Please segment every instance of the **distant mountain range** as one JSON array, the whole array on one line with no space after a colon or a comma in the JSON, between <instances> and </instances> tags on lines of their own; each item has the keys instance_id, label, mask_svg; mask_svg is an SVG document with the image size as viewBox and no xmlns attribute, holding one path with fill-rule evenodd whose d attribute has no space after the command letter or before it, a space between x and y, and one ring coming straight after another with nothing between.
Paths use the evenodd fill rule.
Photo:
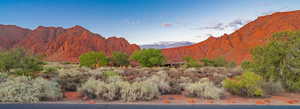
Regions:
<instances>
[{"instance_id":1,"label":"distant mountain range","mask_svg":"<svg viewBox=\"0 0 300 109\"><path fill-rule=\"evenodd\" d=\"M140 45L140 47L145 49L148 48L162 49L165 48L171 48L183 46L186 46L194 44L193 42L185 41L178 41L180 42L172 41L162 41L160 42L155 43L151 44L148 44Z\"/></svg>"},{"instance_id":2,"label":"distant mountain range","mask_svg":"<svg viewBox=\"0 0 300 109\"><path fill-rule=\"evenodd\" d=\"M45 56L46 60L53 61L67 61L76 62L81 54L91 51L101 51L109 55L114 51L120 51L129 54L141 48L138 45L129 43L126 39L115 37L105 38L98 34L93 33L86 29L80 26L75 26L70 28L54 27L45 27L41 26L33 30L27 29L12 25L0 25L0 49L8 49L17 47L21 47L26 49L33 53ZM252 48L265 44L275 32L287 31L300 30L300 10L296 11L284 12L279 12L269 15L260 17L244 26L238 30L231 34L225 34L220 37L211 37L204 41L194 44L191 42L160 42L153 44L141 45L142 48L155 48L162 49L162 53L166 56L168 62L178 62L182 61L182 58L188 56L198 59L205 58L213 58L223 56L228 60L240 63L251 58L250 52Z\"/></svg>"}]
</instances>

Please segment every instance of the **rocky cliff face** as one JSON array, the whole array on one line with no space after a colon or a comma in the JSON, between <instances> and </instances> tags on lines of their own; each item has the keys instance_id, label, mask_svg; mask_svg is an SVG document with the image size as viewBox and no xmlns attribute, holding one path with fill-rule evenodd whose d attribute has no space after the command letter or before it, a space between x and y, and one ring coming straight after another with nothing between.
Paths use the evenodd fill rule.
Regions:
<instances>
[{"instance_id":1,"label":"rocky cliff face","mask_svg":"<svg viewBox=\"0 0 300 109\"><path fill-rule=\"evenodd\" d=\"M22 28L12 25L1 25L0 23L0 50L3 49L8 49L12 47L14 45L18 43L25 38L26 38L27 34L32 30Z\"/></svg>"},{"instance_id":2,"label":"rocky cliff face","mask_svg":"<svg viewBox=\"0 0 300 109\"><path fill-rule=\"evenodd\" d=\"M136 50L140 49L138 45L128 43L125 39L115 37L105 38L97 34L91 32L80 26L74 26L74 27L65 29L60 27L39 27L34 30L31 30L11 25L0 25L0 49L7 49L15 47L22 47L36 54L44 55L48 61L67 61L76 62L81 54L90 51L102 51L109 55L114 51L121 51L129 54ZM211 37L204 41L193 45L174 48L162 49L163 54L167 57L168 61L174 62L178 61L182 61L182 57L189 56L198 59L206 57L209 58L213 58L223 56L228 60L240 63L245 60L251 59L250 50L255 47L266 43L273 33L277 32L293 30L300 30L300 11L292 11L290 12L280 12L258 18L254 21L249 23L232 34L226 34L220 37Z\"/></svg>"},{"instance_id":3,"label":"rocky cliff face","mask_svg":"<svg viewBox=\"0 0 300 109\"><path fill-rule=\"evenodd\" d=\"M80 55L87 52L92 51L102 51L108 55L109 55L114 51L119 51L124 52L130 54L136 50L141 49L137 45L133 44L129 44L124 38L111 37L107 39L97 34L91 32L84 28L80 26L73 26L75 27L65 29L60 27L45 27L41 26L33 30L23 29L19 27L13 26L15 30L11 30L12 27L7 25L0 25L0 41L5 42L0 44L0 49L7 48L19 47L24 48L33 53L45 56L45 59L51 61L64 61L77 62Z\"/></svg>"},{"instance_id":4,"label":"rocky cliff face","mask_svg":"<svg viewBox=\"0 0 300 109\"><path fill-rule=\"evenodd\" d=\"M249 60L251 58L250 51L253 48L257 46L262 45L266 43L268 38L270 38L273 33L277 32L295 30L300 30L300 11L292 11L290 12L281 12L275 13L271 15L260 17L254 21L249 23L235 32L231 34L227 35L227 34L217 38L215 37L211 37L204 41L193 45L182 47L164 49L162 50L163 54L167 57L169 61L182 61L182 57L189 56L198 59L206 57L209 58L214 58L220 56L224 56L227 60L234 61L240 63L245 60Z\"/></svg>"}]
</instances>

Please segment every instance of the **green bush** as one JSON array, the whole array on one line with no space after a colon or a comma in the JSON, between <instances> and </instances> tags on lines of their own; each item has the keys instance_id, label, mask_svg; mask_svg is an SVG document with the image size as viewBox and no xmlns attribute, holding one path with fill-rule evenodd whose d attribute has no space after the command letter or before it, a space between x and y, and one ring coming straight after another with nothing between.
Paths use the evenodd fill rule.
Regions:
<instances>
[{"instance_id":1,"label":"green bush","mask_svg":"<svg viewBox=\"0 0 300 109\"><path fill-rule=\"evenodd\" d=\"M34 76L34 73L42 70L43 68L43 62L41 61L36 57L25 52L25 50L21 49L14 49L12 50L11 50L3 52L0 53L0 71L13 73L11 72L13 72L19 75L30 76Z\"/></svg>"},{"instance_id":2,"label":"green bush","mask_svg":"<svg viewBox=\"0 0 300 109\"><path fill-rule=\"evenodd\" d=\"M127 54L120 52L113 52L111 59L112 62L114 66L128 66L129 64L129 56Z\"/></svg>"},{"instance_id":3,"label":"green bush","mask_svg":"<svg viewBox=\"0 0 300 109\"><path fill-rule=\"evenodd\" d=\"M260 75L267 81L281 81L284 86L285 87L290 91L300 91L300 72L299 74L300 68L300 51L297 49L300 49L300 31L295 31L297 32L284 32L276 33L274 34L272 39L270 39L269 43L263 46L258 47L252 50L251 54L253 59L251 62L244 63L243 68L250 71L256 72Z\"/></svg>"},{"instance_id":4,"label":"green bush","mask_svg":"<svg viewBox=\"0 0 300 109\"><path fill-rule=\"evenodd\" d=\"M186 84L186 86L184 88L185 93L183 93L187 96L196 97L201 97L211 99L218 99L224 94L224 90L221 88L216 87L213 83L208 80L210 79L204 78L202 79L198 82L194 83L190 83Z\"/></svg>"},{"instance_id":5,"label":"green bush","mask_svg":"<svg viewBox=\"0 0 300 109\"><path fill-rule=\"evenodd\" d=\"M82 66L94 68L100 66L104 66L108 65L109 61L109 59L107 58L103 52L97 52L91 51L93 52L90 52L83 54L79 57L80 61L80 66Z\"/></svg>"},{"instance_id":6,"label":"green bush","mask_svg":"<svg viewBox=\"0 0 300 109\"><path fill-rule=\"evenodd\" d=\"M61 95L60 87L55 83L45 80L38 78L34 80L28 77L20 76L22 77L10 78L5 82L2 82L0 85L1 89L0 90L0 101L3 102L19 102L26 103L37 102L43 100L56 100L60 98L62 94Z\"/></svg>"},{"instance_id":7,"label":"green bush","mask_svg":"<svg viewBox=\"0 0 300 109\"><path fill-rule=\"evenodd\" d=\"M160 50L156 49L142 49L144 50L137 51L132 54L131 59L136 61L140 63L142 66L146 67L150 67L162 65L165 61L165 57L163 55Z\"/></svg>"},{"instance_id":8,"label":"green bush","mask_svg":"<svg viewBox=\"0 0 300 109\"><path fill-rule=\"evenodd\" d=\"M264 92L262 88L263 81L262 77L252 72L246 72L239 76L238 76L232 79L228 79L224 80L223 84L226 89L233 94L237 95L250 97L263 96L264 94Z\"/></svg>"},{"instance_id":9,"label":"green bush","mask_svg":"<svg viewBox=\"0 0 300 109\"><path fill-rule=\"evenodd\" d=\"M200 67L200 65L196 60L191 57L184 57L185 64L183 65L188 68L193 67Z\"/></svg>"},{"instance_id":10,"label":"green bush","mask_svg":"<svg viewBox=\"0 0 300 109\"><path fill-rule=\"evenodd\" d=\"M200 60L203 64L203 66L207 66L220 67L230 67L231 68L236 66L235 62L230 62L226 61L224 57L216 57L218 58L212 59L204 58Z\"/></svg>"},{"instance_id":11,"label":"green bush","mask_svg":"<svg viewBox=\"0 0 300 109\"><path fill-rule=\"evenodd\" d=\"M106 79L117 76L121 76L120 75L118 72L110 71L106 71L102 73L102 76Z\"/></svg>"},{"instance_id":12,"label":"green bush","mask_svg":"<svg viewBox=\"0 0 300 109\"><path fill-rule=\"evenodd\" d=\"M45 69L44 67L43 73L53 73L58 72L58 68L54 67L46 67Z\"/></svg>"}]
</instances>

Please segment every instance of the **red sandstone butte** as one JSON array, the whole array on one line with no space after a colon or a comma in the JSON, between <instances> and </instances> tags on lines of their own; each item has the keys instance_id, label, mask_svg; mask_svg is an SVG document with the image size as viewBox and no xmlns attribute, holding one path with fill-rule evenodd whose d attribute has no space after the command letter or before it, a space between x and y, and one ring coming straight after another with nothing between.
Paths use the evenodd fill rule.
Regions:
<instances>
[{"instance_id":1,"label":"red sandstone butte","mask_svg":"<svg viewBox=\"0 0 300 109\"><path fill-rule=\"evenodd\" d=\"M225 57L227 60L234 61L240 63L251 58L250 50L255 47L266 43L268 38L270 38L272 34L276 32L296 30L300 30L300 10L296 11L286 12L278 12L270 15L259 17L256 20L249 23L238 30L231 34L226 34L218 38L214 37L210 37L206 40L193 45L174 48L161 49L163 53L170 62L177 62L182 61L182 57L190 56L196 59L206 58L213 58L221 56Z\"/></svg>"},{"instance_id":2,"label":"red sandstone butte","mask_svg":"<svg viewBox=\"0 0 300 109\"><path fill-rule=\"evenodd\" d=\"M92 51L102 51L110 56L113 51L120 51L125 53L130 54L136 50L141 49L135 44L131 44L123 38L119 38L115 37L105 38L98 34L93 33L86 29L80 26L76 26L69 28L65 29L60 27L46 27L40 26L34 30L24 29L20 27L13 26L7 25L0 25L0 49L7 49L15 47L22 47L35 54L38 54L44 56L46 60L53 61L62 61L77 62L80 55L87 52Z\"/></svg>"}]
</instances>

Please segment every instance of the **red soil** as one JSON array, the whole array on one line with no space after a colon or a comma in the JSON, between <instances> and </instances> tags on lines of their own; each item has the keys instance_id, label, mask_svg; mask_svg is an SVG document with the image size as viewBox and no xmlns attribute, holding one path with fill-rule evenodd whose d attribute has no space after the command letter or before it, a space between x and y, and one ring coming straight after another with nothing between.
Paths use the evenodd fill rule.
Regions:
<instances>
[{"instance_id":1,"label":"red soil","mask_svg":"<svg viewBox=\"0 0 300 109\"><path fill-rule=\"evenodd\" d=\"M66 92L65 91L64 96L67 100L77 100L81 99L81 94L78 92Z\"/></svg>"}]
</instances>

